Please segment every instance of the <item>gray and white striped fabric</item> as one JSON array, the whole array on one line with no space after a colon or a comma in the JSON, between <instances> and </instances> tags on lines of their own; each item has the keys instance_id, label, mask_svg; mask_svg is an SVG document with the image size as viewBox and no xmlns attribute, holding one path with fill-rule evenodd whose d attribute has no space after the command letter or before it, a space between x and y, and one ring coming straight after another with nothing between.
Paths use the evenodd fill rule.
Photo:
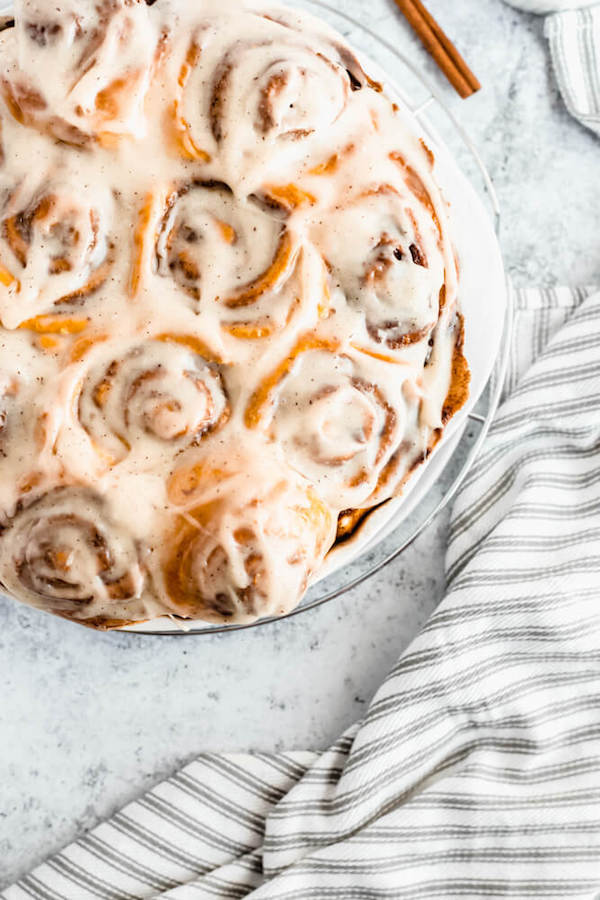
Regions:
<instances>
[{"instance_id":1,"label":"gray and white striped fabric","mask_svg":"<svg viewBox=\"0 0 600 900\"><path fill-rule=\"evenodd\" d=\"M570 113L591 129L600 135L600 4L591 7L561 12L547 17L545 25L545 31L548 38L555 70L560 89Z\"/></svg>"},{"instance_id":2,"label":"gray and white striped fabric","mask_svg":"<svg viewBox=\"0 0 600 900\"><path fill-rule=\"evenodd\" d=\"M303 752L272 755L203 756L1 894L4 900L100 900L253 898L257 900L364 900L447 897L600 898L600 293L562 290L520 291L510 374L505 398L480 457L455 505L447 555L448 592L444 601L376 695L365 719L323 754Z\"/></svg>"}]
</instances>

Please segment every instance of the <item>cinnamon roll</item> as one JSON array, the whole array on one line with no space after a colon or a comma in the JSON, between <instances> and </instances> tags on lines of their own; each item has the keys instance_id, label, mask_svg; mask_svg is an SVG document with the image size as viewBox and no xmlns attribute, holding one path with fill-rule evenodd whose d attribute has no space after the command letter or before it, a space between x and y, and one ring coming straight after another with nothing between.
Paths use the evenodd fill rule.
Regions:
<instances>
[{"instance_id":1,"label":"cinnamon roll","mask_svg":"<svg viewBox=\"0 0 600 900\"><path fill-rule=\"evenodd\" d=\"M180 76L181 97L177 104L179 132L184 135L188 154L201 159L218 158L228 180L246 171L249 191L260 185L266 172L282 171L304 159L315 141L337 128L350 105L352 94L366 87L381 88L366 75L356 57L337 35L321 26L314 30L306 21L299 23L293 12L280 9L265 12L245 9L238 17L225 14L212 20L198 29L187 48Z\"/></svg>"},{"instance_id":2,"label":"cinnamon roll","mask_svg":"<svg viewBox=\"0 0 600 900\"><path fill-rule=\"evenodd\" d=\"M0 317L5 328L14 328L29 320L50 312L68 312L75 303L80 303L99 290L109 277L116 250L112 229L115 212L115 199L107 188L101 187L92 198L83 195L80 187L70 179L57 179L49 183L32 185L26 177L8 197L4 205L0 227Z\"/></svg>"},{"instance_id":3,"label":"cinnamon roll","mask_svg":"<svg viewBox=\"0 0 600 900\"><path fill-rule=\"evenodd\" d=\"M183 187L169 198L156 241L156 263L158 274L173 281L192 303L192 308L213 318L223 341L255 341L270 337L286 328L294 316L307 317L322 305L326 274L319 256L310 247L303 247L288 222L289 212L283 205L283 200L266 193L260 197L250 197L242 206L225 184L213 182L194 182ZM236 349L230 346L229 355L236 357Z\"/></svg>"},{"instance_id":4,"label":"cinnamon roll","mask_svg":"<svg viewBox=\"0 0 600 900\"><path fill-rule=\"evenodd\" d=\"M387 354L428 340L437 323L446 293L446 271L450 280L455 263L451 247L446 245L447 237L441 229L428 196L421 208L421 197L409 196L405 185L398 180L365 189L339 204L327 219L327 224L317 226L315 240L323 253L331 274L332 290L340 292L346 302L359 311L363 321L361 331L355 338L376 354ZM352 241L340 240L340 235L353 234Z\"/></svg>"},{"instance_id":5,"label":"cinnamon roll","mask_svg":"<svg viewBox=\"0 0 600 900\"><path fill-rule=\"evenodd\" d=\"M385 378L377 379L373 370L347 355L341 355L323 344L310 341L303 352L297 353L292 366L280 371L281 378L272 390L274 402L265 403L261 411L262 423L274 441L284 448L286 456L292 466L319 487L321 495L333 505L343 508L362 505L377 483L378 475L391 457L403 429L402 380L395 378L388 398Z\"/></svg>"},{"instance_id":6,"label":"cinnamon roll","mask_svg":"<svg viewBox=\"0 0 600 900\"><path fill-rule=\"evenodd\" d=\"M184 465L171 479L169 497L183 507L163 541L165 549L161 563L164 587L172 608L177 615L221 623L230 621L243 622L269 615L280 615L297 605L307 587L311 574L317 569L335 538L335 516L310 483L273 458L264 458L258 467L256 459L241 458L238 449L232 448L226 457Z\"/></svg>"},{"instance_id":7,"label":"cinnamon roll","mask_svg":"<svg viewBox=\"0 0 600 900\"><path fill-rule=\"evenodd\" d=\"M7 523L0 534L0 584L13 595L33 605L53 612L59 615L99 627L111 627L144 617L144 586L146 577L134 543L129 535L106 513L102 499L90 488L65 487L53 490L22 506Z\"/></svg>"},{"instance_id":8,"label":"cinnamon roll","mask_svg":"<svg viewBox=\"0 0 600 900\"><path fill-rule=\"evenodd\" d=\"M56 7L31 0L21 0L16 4L15 33L10 42L10 52L0 84L7 108L19 123L41 130L66 143L85 146L95 139L105 142L125 134L141 137L146 129L144 102L153 71L166 38L144 0L69 0Z\"/></svg>"},{"instance_id":9,"label":"cinnamon roll","mask_svg":"<svg viewBox=\"0 0 600 900\"><path fill-rule=\"evenodd\" d=\"M217 366L201 357L190 347L168 340L155 340L124 347L122 343L105 342L94 348L83 363L87 368L77 388L74 404L79 422L94 445L112 465L118 462L134 449L147 463L167 447L173 453L192 443L197 443L226 422L229 414L229 407L222 378Z\"/></svg>"},{"instance_id":10,"label":"cinnamon roll","mask_svg":"<svg viewBox=\"0 0 600 900\"><path fill-rule=\"evenodd\" d=\"M372 510L396 496L434 447L469 391L459 279L450 212L437 181L437 163L407 117L368 74L341 36L308 15L244 0L199 0L195 4L128 0L66 0L55 7L35 0L16 0L15 25L0 36L0 586L20 600L85 624L107 628L163 615L235 623L284 613L297 604L337 542L349 539Z\"/></svg>"},{"instance_id":11,"label":"cinnamon roll","mask_svg":"<svg viewBox=\"0 0 600 900\"><path fill-rule=\"evenodd\" d=\"M218 302L227 310L249 307L258 296L266 291L276 292L290 275L298 254L293 237L282 222L269 216L251 201L241 206L225 183L196 182L186 185L172 196L160 228L156 248L158 270L161 275L173 278L182 290L195 301Z\"/></svg>"}]
</instances>

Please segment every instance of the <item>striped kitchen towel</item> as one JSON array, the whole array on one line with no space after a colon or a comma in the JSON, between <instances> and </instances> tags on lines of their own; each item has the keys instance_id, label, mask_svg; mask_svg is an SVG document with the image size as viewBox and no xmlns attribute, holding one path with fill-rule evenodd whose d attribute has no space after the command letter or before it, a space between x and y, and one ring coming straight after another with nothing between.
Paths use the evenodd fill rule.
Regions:
<instances>
[{"instance_id":1,"label":"striped kitchen towel","mask_svg":"<svg viewBox=\"0 0 600 900\"><path fill-rule=\"evenodd\" d=\"M4 900L97 900L253 898L257 900L376 900L386 898L600 898L600 293L562 290L519 291L510 375L502 404L482 452L455 504L447 554L448 590L446 598L377 693L365 718L325 753L204 755L1 894Z\"/></svg>"},{"instance_id":2,"label":"striped kitchen towel","mask_svg":"<svg viewBox=\"0 0 600 900\"><path fill-rule=\"evenodd\" d=\"M600 135L600 5L572 10L566 10L550 16L546 19L545 31L548 38L558 83L569 112L589 128Z\"/></svg>"}]
</instances>

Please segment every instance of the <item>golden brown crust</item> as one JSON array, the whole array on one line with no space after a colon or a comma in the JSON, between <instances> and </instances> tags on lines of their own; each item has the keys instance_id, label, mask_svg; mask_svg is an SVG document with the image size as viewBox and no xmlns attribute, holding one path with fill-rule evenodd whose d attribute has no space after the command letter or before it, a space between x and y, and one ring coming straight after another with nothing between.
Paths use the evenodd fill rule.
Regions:
<instances>
[{"instance_id":1,"label":"golden brown crust","mask_svg":"<svg viewBox=\"0 0 600 900\"><path fill-rule=\"evenodd\" d=\"M464 353L465 332L464 319L461 313L456 314L456 331L457 335L453 354L450 387L443 408L442 419L445 426L450 420L468 401L471 376L469 366Z\"/></svg>"},{"instance_id":2,"label":"golden brown crust","mask_svg":"<svg viewBox=\"0 0 600 900\"><path fill-rule=\"evenodd\" d=\"M444 405L442 414L444 426L462 409L468 400L471 375L467 360L464 353L464 317L457 312L456 339L453 352L452 371L450 385ZM343 544L358 537L368 517L388 501L388 499L364 509L346 510L339 514L336 544ZM404 488L417 469L425 463L444 435L444 428L434 430L426 451L417 455L407 469L404 475L396 486L395 495L400 496ZM394 478L408 449L401 447L392 457L382 472L377 487L377 492L381 493Z\"/></svg>"}]
</instances>

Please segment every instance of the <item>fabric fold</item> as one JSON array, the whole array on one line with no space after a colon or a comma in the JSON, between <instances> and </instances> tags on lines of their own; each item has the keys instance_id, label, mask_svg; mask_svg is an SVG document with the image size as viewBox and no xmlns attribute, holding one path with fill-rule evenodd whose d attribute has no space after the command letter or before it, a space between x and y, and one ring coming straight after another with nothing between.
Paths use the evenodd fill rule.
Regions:
<instances>
[{"instance_id":1,"label":"fabric fold","mask_svg":"<svg viewBox=\"0 0 600 900\"><path fill-rule=\"evenodd\" d=\"M548 39L557 80L564 100L569 112L583 124L600 135L600 4L595 6L561 12L548 16L545 23L545 32Z\"/></svg>"}]
</instances>

